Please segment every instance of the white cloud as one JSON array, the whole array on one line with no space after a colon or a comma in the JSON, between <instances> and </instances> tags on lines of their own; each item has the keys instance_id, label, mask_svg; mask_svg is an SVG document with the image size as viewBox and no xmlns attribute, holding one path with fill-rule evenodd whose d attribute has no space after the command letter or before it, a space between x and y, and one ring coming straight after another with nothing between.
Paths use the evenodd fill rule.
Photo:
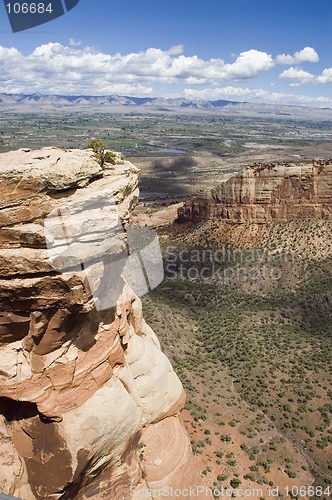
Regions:
<instances>
[{"instance_id":1,"label":"white cloud","mask_svg":"<svg viewBox=\"0 0 332 500\"><path fill-rule=\"evenodd\" d=\"M13 48L0 47L0 92L15 93L37 93L71 95L108 95L112 94L142 96L180 96L184 91L187 97L246 99L250 99L271 102L300 102L293 94L272 93L259 89L238 88L231 85L231 81L242 81L255 78L274 67L275 62L269 53L252 49L239 54L233 62L225 62L222 58L202 59L196 55L186 56L182 45L176 45L165 51L158 48L150 48L143 52L130 53L123 55L119 53L113 54L103 53L92 47L78 47L78 41L71 40L71 46L64 46L58 43L50 43L36 47L32 53L26 55ZM288 80L290 85L294 87L307 83L327 84L332 82L332 68L325 68L319 77L296 67L292 66L281 73L280 78ZM310 52L306 48L289 57L310 58ZM208 88L202 90L203 85Z\"/></svg>"},{"instance_id":2,"label":"white cloud","mask_svg":"<svg viewBox=\"0 0 332 500\"><path fill-rule=\"evenodd\" d=\"M317 82L323 84L332 83L332 68L328 68L324 69L321 75L317 77Z\"/></svg>"},{"instance_id":3,"label":"white cloud","mask_svg":"<svg viewBox=\"0 0 332 500\"><path fill-rule=\"evenodd\" d=\"M274 64L272 58L272 56L264 52L258 51L253 49L245 52L242 52L233 64L229 64L225 65L228 76L228 78L239 79L251 78L259 74L264 71L268 70L272 68Z\"/></svg>"},{"instance_id":4,"label":"white cloud","mask_svg":"<svg viewBox=\"0 0 332 500\"><path fill-rule=\"evenodd\" d=\"M7 48L0 46L0 64L3 68L3 70L12 65L12 63L16 63L22 56L20 52L15 48Z\"/></svg>"},{"instance_id":5,"label":"white cloud","mask_svg":"<svg viewBox=\"0 0 332 500\"><path fill-rule=\"evenodd\" d=\"M317 106L332 106L332 98L320 97L315 97L284 93L280 92L269 92L263 89L257 88L252 89L229 86L214 88L208 88L200 90L188 88L184 90L184 97L191 99L216 100L221 99L252 102L263 102L273 104L281 104Z\"/></svg>"},{"instance_id":6,"label":"white cloud","mask_svg":"<svg viewBox=\"0 0 332 500\"><path fill-rule=\"evenodd\" d=\"M310 62L314 63L319 61L319 57L316 51L311 47L306 47L299 52L295 52L294 56L297 61L302 62Z\"/></svg>"},{"instance_id":7,"label":"white cloud","mask_svg":"<svg viewBox=\"0 0 332 500\"><path fill-rule=\"evenodd\" d=\"M75 47L77 47L81 45L83 43L80 41L76 41L75 39L71 38L70 37L69 42L70 46Z\"/></svg>"},{"instance_id":8,"label":"white cloud","mask_svg":"<svg viewBox=\"0 0 332 500\"><path fill-rule=\"evenodd\" d=\"M282 54L277 56L276 61L277 63L282 64L288 65L299 64L303 62L310 62L314 63L319 61L319 57L316 51L311 47L307 47L297 52L295 52L293 56L291 55Z\"/></svg>"},{"instance_id":9,"label":"white cloud","mask_svg":"<svg viewBox=\"0 0 332 500\"><path fill-rule=\"evenodd\" d=\"M202 59L197 56L184 56L182 45L173 46L167 52L157 48L150 48L143 52L122 55L118 53L113 55L97 51L91 47L77 48L78 42L71 39L71 46L67 47L57 43L50 43L37 47L30 55L24 55L17 50L0 47L1 72L0 83L0 92L13 92L13 80L16 88L21 92L73 93L77 94L86 93L99 95L111 92L124 82L131 88L141 89L140 95L145 95L152 86L181 84L186 83L190 85L217 84L224 81L254 78L274 65L270 54L252 49L240 54L232 64L218 58L207 60Z\"/></svg>"},{"instance_id":10,"label":"white cloud","mask_svg":"<svg viewBox=\"0 0 332 500\"><path fill-rule=\"evenodd\" d=\"M284 79L288 79L292 80L297 83L302 84L308 83L314 81L315 77L314 75L299 68L290 67L289 69L285 70L280 74L280 78Z\"/></svg>"},{"instance_id":11,"label":"white cloud","mask_svg":"<svg viewBox=\"0 0 332 500\"><path fill-rule=\"evenodd\" d=\"M296 86L301 85L309 83L328 84L332 83L332 68L327 68L323 70L321 75L315 75L298 68L292 67L286 70L281 73L279 77L283 79L288 79L291 81L290 86Z\"/></svg>"}]
</instances>

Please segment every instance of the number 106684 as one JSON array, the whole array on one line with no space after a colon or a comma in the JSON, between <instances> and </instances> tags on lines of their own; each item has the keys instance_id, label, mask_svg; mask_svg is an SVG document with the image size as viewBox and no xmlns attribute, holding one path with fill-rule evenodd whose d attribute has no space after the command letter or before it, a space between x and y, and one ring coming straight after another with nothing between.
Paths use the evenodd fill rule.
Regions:
<instances>
[{"instance_id":1,"label":"number 106684","mask_svg":"<svg viewBox=\"0 0 332 500\"><path fill-rule=\"evenodd\" d=\"M23 3L21 4L17 2L15 3L10 3L6 4L8 14L52 14L53 10L52 7L52 3L45 3L41 2L37 3Z\"/></svg>"}]
</instances>

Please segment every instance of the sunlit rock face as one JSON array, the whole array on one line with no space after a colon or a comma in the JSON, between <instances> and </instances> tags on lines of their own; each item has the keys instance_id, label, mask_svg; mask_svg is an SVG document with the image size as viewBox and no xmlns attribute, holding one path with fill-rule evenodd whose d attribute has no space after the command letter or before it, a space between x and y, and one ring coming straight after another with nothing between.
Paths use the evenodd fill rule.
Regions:
<instances>
[{"instance_id":1,"label":"sunlit rock face","mask_svg":"<svg viewBox=\"0 0 332 500\"><path fill-rule=\"evenodd\" d=\"M309 164L255 164L247 167L214 189L209 194L200 196L188 202L178 210L178 222L185 222L189 221L198 222L210 217L235 223L251 222L256 223L277 222L301 219L319 218L332 219L332 159L313 162Z\"/></svg>"},{"instance_id":2,"label":"sunlit rock face","mask_svg":"<svg viewBox=\"0 0 332 500\"><path fill-rule=\"evenodd\" d=\"M0 356L0 476L1 492L27 499L130 498L134 491L151 498L148 492L150 485L181 487L202 484L191 451L189 440L177 416L184 404L183 389L166 356L161 352L158 339L143 319L141 301L119 272L110 278L110 285L116 292L116 300L107 307L98 307L98 300L90 290L97 289L104 277L106 266L100 260L105 249L121 253L125 245L126 230L119 231L119 224L104 224L96 201L105 190L110 193L120 221L125 227L132 209L137 201L139 171L127 161L102 169L90 150L64 150L44 148L38 151L22 150L0 155ZM84 216L77 217L69 230L74 234L78 226L86 228L79 233L78 250L84 254L84 270L71 263L62 273L50 258L50 243L54 246L55 233L50 234L45 223L50 213L63 213L63 207L84 207ZM140 457L138 443L143 439L150 450L143 462ZM110 249L104 243L111 235L113 240Z\"/></svg>"}]
</instances>

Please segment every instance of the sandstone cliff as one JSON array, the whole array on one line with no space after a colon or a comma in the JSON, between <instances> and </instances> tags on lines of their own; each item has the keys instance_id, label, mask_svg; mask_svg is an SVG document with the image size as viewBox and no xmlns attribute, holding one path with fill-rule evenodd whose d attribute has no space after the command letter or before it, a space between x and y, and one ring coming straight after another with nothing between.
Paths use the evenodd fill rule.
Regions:
<instances>
[{"instance_id":1,"label":"sandstone cliff","mask_svg":"<svg viewBox=\"0 0 332 500\"><path fill-rule=\"evenodd\" d=\"M180 487L202 484L191 451L189 439L177 416L184 403L183 389L166 356L161 352L158 340L142 316L141 301L121 276L121 270L116 276L116 301L107 308L97 306L91 291L107 268L98 262L105 252L122 252L126 244L124 235L119 233L118 225L108 218L107 208L95 205L105 191L111 194L121 221L125 224L138 196L138 171L128 162L119 162L113 167L102 170L90 151L44 148L38 151L22 150L0 155L0 352L0 491L28 500L37 499L130 498L130 492L143 493L147 488ZM62 273L50 258L49 244L54 245L54 234L47 233L45 221L50 213L63 213L62 206L69 210L84 207L83 216L78 214L70 230L75 235L78 226L85 231L79 233L79 248L87 252L84 270L71 263ZM111 249L104 241L114 232ZM153 498L147 492L142 498Z\"/></svg>"},{"instance_id":2,"label":"sandstone cliff","mask_svg":"<svg viewBox=\"0 0 332 500\"><path fill-rule=\"evenodd\" d=\"M209 218L215 218L233 223L256 223L277 222L301 219L312 219L317 218L332 219L332 159L314 162L310 164L255 164L247 167L241 172L231 177L208 194L199 196L185 204L178 212L178 223L190 221L197 222Z\"/></svg>"}]
</instances>

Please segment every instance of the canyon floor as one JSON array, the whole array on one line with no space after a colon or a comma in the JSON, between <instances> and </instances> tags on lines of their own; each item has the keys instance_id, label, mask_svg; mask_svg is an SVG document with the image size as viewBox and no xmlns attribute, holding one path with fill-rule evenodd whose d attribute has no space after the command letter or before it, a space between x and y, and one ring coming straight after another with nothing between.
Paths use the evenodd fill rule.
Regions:
<instances>
[{"instance_id":1,"label":"canyon floor","mask_svg":"<svg viewBox=\"0 0 332 500\"><path fill-rule=\"evenodd\" d=\"M250 489L254 495L268 498L270 487L278 487L280 495L284 497L310 485L321 486L328 492L332 465L331 429L330 425L332 376L331 367L331 298L332 272L331 249L331 222L300 221L267 226L263 230L249 226L233 227L227 234L221 224L211 222L189 227L171 225L160 230L165 259L166 278L161 285L144 299L144 314L160 338L164 352L169 356L187 392L187 414L185 420L202 475L206 477L211 487L218 488L233 486ZM202 279L196 275L203 266L211 266L210 251L217 252L230 241L238 250L217 264L223 271ZM182 272L174 271L175 254L179 258L185 262ZM282 251L282 260L273 256L276 249Z\"/></svg>"}]
</instances>

